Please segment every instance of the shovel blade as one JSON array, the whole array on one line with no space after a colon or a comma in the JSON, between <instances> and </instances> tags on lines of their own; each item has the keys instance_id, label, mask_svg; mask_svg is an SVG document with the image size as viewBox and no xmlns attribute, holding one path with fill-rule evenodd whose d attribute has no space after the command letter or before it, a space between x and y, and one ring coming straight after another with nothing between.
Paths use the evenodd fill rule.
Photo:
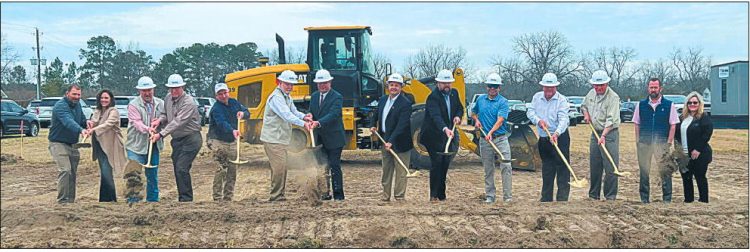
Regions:
<instances>
[{"instance_id":1,"label":"shovel blade","mask_svg":"<svg viewBox=\"0 0 750 252\"><path fill-rule=\"evenodd\" d=\"M584 179L582 179L578 180L570 181L569 183L572 187L579 188L583 188L587 187L588 183L588 181Z\"/></svg>"},{"instance_id":2,"label":"shovel blade","mask_svg":"<svg viewBox=\"0 0 750 252\"><path fill-rule=\"evenodd\" d=\"M234 164L244 164L249 162L249 161L233 160L229 161Z\"/></svg>"},{"instance_id":3,"label":"shovel blade","mask_svg":"<svg viewBox=\"0 0 750 252\"><path fill-rule=\"evenodd\" d=\"M457 153L455 152L437 152L438 155L449 156L451 156Z\"/></svg>"},{"instance_id":4,"label":"shovel blade","mask_svg":"<svg viewBox=\"0 0 750 252\"><path fill-rule=\"evenodd\" d=\"M76 143L72 145L74 146L73 147L77 149L80 148L90 148L93 146L89 143Z\"/></svg>"},{"instance_id":5,"label":"shovel blade","mask_svg":"<svg viewBox=\"0 0 750 252\"><path fill-rule=\"evenodd\" d=\"M614 174L617 176L622 177L626 177L631 175L631 173L629 172L615 172Z\"/></svg>"}]
</instances>

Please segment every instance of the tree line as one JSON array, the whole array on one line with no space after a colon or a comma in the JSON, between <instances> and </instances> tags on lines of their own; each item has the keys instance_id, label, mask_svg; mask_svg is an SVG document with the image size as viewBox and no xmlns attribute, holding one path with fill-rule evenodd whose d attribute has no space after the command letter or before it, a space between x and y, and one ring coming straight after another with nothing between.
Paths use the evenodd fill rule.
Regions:
<instances>
[{"instance_id":1,"label":"tree line","mask_svg":"<svg viewBox=\"0 0 750 252\"><path fill-rule=\"evenodd\" d=\"M591 87L587 81L595 70L604 69L612 79L610 86L624 99L640 99L645 97L645 83L651 77L659 77L664 84L666 94L686 94L691 91L701 91L709 86L710 56L705 56L701 48L674 48L667 58L652 60L638 60L636 51L629 47L603 47L587 52L577 52L562 33L552 31L522 34L511 39L512 53L507 55L489 54L488 66L481 70L469 63L464 48L439 45L430 45L407 57L400 68L394 70L410 78L434 77L440 69L464 68L466 82L480 84L490 72L500 73L504 81L501 93L509 99L527 100L540 89L538 83L544 73L551 72L557 75L561 83L558 90L565 95L585 95ZM65 63L56 57L43 72L41 89L44 96L61 96L68 85L76 83L84 87L84 97L93 96L97 90L110 89L117 95L135 95L134 85L141 76L149 76L157 83L165 83L168 76L175 73L181 74L187 83L186 90L196 96L213 96L212 87L215 83L223 82L225 74L258 66L258 57L269 56L272 65L276 63L279 52L275 49L259 52L257 45L251 42L221 45L214 43L203 44L199 43L177 48L156 61L151 55L131 44L124 48L116 44L111 37L103 35L90 38L85 48L79 50L79 56L85 63L78 67L75 62ZM2 89L17 100L31 100L35 94L35 79L30 77L23 66L13 64L19 59L5 43L3 38ZM385 79L385 64L392 64L391 60L381 53L374 53L373 58L376 78ZM292 48L286 50L287 63L304 63L306 56L305 48ZM156 93L166 94L165 85L157 85ZM483 85L470 88L480 90Z\"/></svg>"}]
</instances>

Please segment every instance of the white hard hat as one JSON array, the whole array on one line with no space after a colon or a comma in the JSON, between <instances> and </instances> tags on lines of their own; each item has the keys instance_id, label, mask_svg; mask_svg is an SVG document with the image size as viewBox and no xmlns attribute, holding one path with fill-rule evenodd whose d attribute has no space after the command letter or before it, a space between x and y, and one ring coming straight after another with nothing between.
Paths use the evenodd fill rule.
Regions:
<instances>
[{"instance_id":1,"label":"white hard hat","mask_svg":"<svg viewBox=\"0 0 750 252\"><path fill-rule=\"evenodd\" d=\"M403 76L397 73L392 73L387 80L387 82L397 82L403 84L404 84Z\"/></svg>"},{"instance_id":2,"label":"white hard hat","mask_svg":"<svg viewBox=\"0 0 750 252\"><path fill-rule=\"evenodd\" d=\"M495 73L491 73L487 78L485 82L486 85L502 85L502 79L499 74Z\"/></svg>"},{"instance_id":3,"label":"white hard hat","mask_svg":"<svg viewBox=\"0 0 750 252\"><path fill-rule=\"evenodd\" d=\"M298 82L298 78L296 74L293 71L289 70L285 70L276 78L279 80L283 82L293 84L297 84Z\"/></svg>"},{"instance_id":4,"label":"white hard hat","mask_svg":"<svg viewBox=\"0 0 750 252\"><path fill-rule=\"evenodd\" d=\"M553 73L548 73L544 74L542 79L539 83L540 85L548 87L554 87L559 85L560 83L558 80L557 76Z\"/></svg>"},{"instance_id":5,"label":"white hard hat","mask_svg":"<svg viewBox=\"0 0 750 252\"><path fill-rule=\"evenodd\" d=\"M444 70L440 70L435 79L438 82L454 82L455 80L451 71L450 70L442 69Z\"/></svg>"},{"instance_id":6,"label":"white hard hat","mask_svg":"<svg viewBox=\"0 0 750 252\"><path fill-rule=\"evenodd\" d=\"M333 77L331 76L329 71L324 69L320 69L322 70L317 71L315 75L315 79L313 81L316 83L320 83L327 82L333 80Z\"/></svg>"},{"instance_id":7,"label":"white hard hat","mask_svg":"<svg viewBox=\"0 0 750 252\"><path fill-rule=\"evenodd\" d=\"M224 83L217 83L215 86L214 91L215 89L215 94L222 90L226 90L229 91L229 90L228 86Z\"/></svg>"},{"instance_id":8,"label":"white hard hat","mask_svg":"<svg viewBox=\"0 0 750 252\"><path fill-rule=\"evenodd\" d=\"M593 73L591 79L588 81L592 84L596 84L594 85L609 83L611 79L604 70L598 70Z\"/></svg>"},{"instance_id":9,"label":"white hard hat","mask_svg":"<svg viewBox=\"0 0 750 252\"><path fill-rule=\"evenodd\" d=\"M136 89L142 90L145 89L151 89L156 87L156 86L151 78L146 76L140 77L137 83Z\"/></svg>"},{"instance_id":10,"label":"white hard hat","mask_svg":"<svg viewBox=\"0 0 750 252\"><path fill-rule=\"evenodd\" d=\"M178 74L173 74L169 76L168 79L166 86L171 88L176 87L181 87L185 85L186 83L184 82L182 77Z\"/></svg>"}]
</instances>

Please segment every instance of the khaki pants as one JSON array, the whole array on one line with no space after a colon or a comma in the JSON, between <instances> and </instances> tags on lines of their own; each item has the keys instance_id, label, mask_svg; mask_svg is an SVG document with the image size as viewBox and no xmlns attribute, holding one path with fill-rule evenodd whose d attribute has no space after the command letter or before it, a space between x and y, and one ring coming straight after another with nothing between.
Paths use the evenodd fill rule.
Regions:
<instances>
[{"instance_id":1,"label":"khaki pants","mask_svg":"<svg viewBox=\"0 0 750 252\"><path fill-rule=\"evenodd\" d=\"M287 161L287 151L288 145L271 143L264 143L264 149L269 161L271 168L271 187L270 200L272 201L284 198L285 185L287 174L287 169L286 165Z\"/></svg>"},{"instance_id":2,"label":"khaki pants","mask_svg":"<svg viewBox=\"0 0 750 252\"><path fill-rule=\"evenodd\" d=\"M394 198L399 199L404 199L407 185L406 171L398 162L389 151L383 149L381 150L382 158L382 166L383 172L381 182L384 190L383 197L384 200L390 200L392 189ZM408 168L410 164L410 151L400 153L396 153ZM395 185L393 184L395 179Z\"/></svg>"},{"instance_id":3,"label":"khaki pants","mask_svg":"<svg viewBox=\"0 0 750 252\"><path fill-rule=\"evenodd\" d=\"M230 162L230 160L236 160L237 150L236 143L229 143L214 139L209 139L207 142L207 147L213 152L214 158L219 164L218 168L217 168L213 182L213 198L215 201L222 200L231 201L233 196L233 191L236 179L236 169L237 165Z\"/></svg>"},{"instance_id":4,"label":"khaki pants","mask_svg":"<svg viewBox=\"0 0 750 252\"><path fill-rule=\"evenodd\" d=\"M59 203L72 203L75 201L76 189L76 177L77 167L80 159L80 155L79 151L68 144L56 142L50 142L48 148L53 159L56 164L59 173L57 181L57 188L58 192L57 201Z\"/></svg>"}]
</instances>

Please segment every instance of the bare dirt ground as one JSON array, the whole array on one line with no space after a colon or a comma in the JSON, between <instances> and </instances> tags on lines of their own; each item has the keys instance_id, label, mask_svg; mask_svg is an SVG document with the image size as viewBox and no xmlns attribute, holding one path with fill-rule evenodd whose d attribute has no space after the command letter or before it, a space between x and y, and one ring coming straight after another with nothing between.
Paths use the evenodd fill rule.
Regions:
<instances>
[{"instance_id":1,"label":"bare dirt ground","mask_svg":"<svg viewBox=\"0 0 750 252\"><path fill-rule=\"evenodd\" d=\"M194 163L192 174L195 202L178 204L169 147L163 153L159 172L161 203L137 203L130 208L123 200L123 179L117 179L119 203L98 203L99 177L98 166L90 159L91 149L83 149L78 175L78 193L76 204L55 204L57 172L47 150L46 129L37 138L25 138L23 159L18 159L20 138L2 138L2 160L0 201L2 214L0 236L1 248L92 247L96 248L145 247L235 247L310 248L333 247L428 248L575 248L748 248L748 135L746 130L716 130L712 140L715 156L709 170L710 204L684 204L682 183L679 174L673 177L674 204L660 203L661 190L654 178L651 182L653 204L640 204L638 196L638 172L632 124L624 124L621 130L621 170L633 172L633 176L620 178L618 200L613 202L586 200L587 189L571 188L570 202L540 203L541 172L513 171L513 203L483 204L483 172L479 158L465 151L461 152L449 171L447 189L448 200L440 203L428 203L429 182L426 171L421 177L409 179L406 202L380 202L380 153L366 150L343 152L346 201L311 204L306 187L306 170L298 168L289 171L285 202L267 202L270 185L270 170L261 146L242 144L243 159L252 160L238 170L234 202L211 202L211 185L216 164L205 146ZM588 127L572 127L572 164L577 175L588 178ZM310 162L296 156L295 161ZM501 190L498 172L496 185Z\"/></svg>"}]
</instances>

